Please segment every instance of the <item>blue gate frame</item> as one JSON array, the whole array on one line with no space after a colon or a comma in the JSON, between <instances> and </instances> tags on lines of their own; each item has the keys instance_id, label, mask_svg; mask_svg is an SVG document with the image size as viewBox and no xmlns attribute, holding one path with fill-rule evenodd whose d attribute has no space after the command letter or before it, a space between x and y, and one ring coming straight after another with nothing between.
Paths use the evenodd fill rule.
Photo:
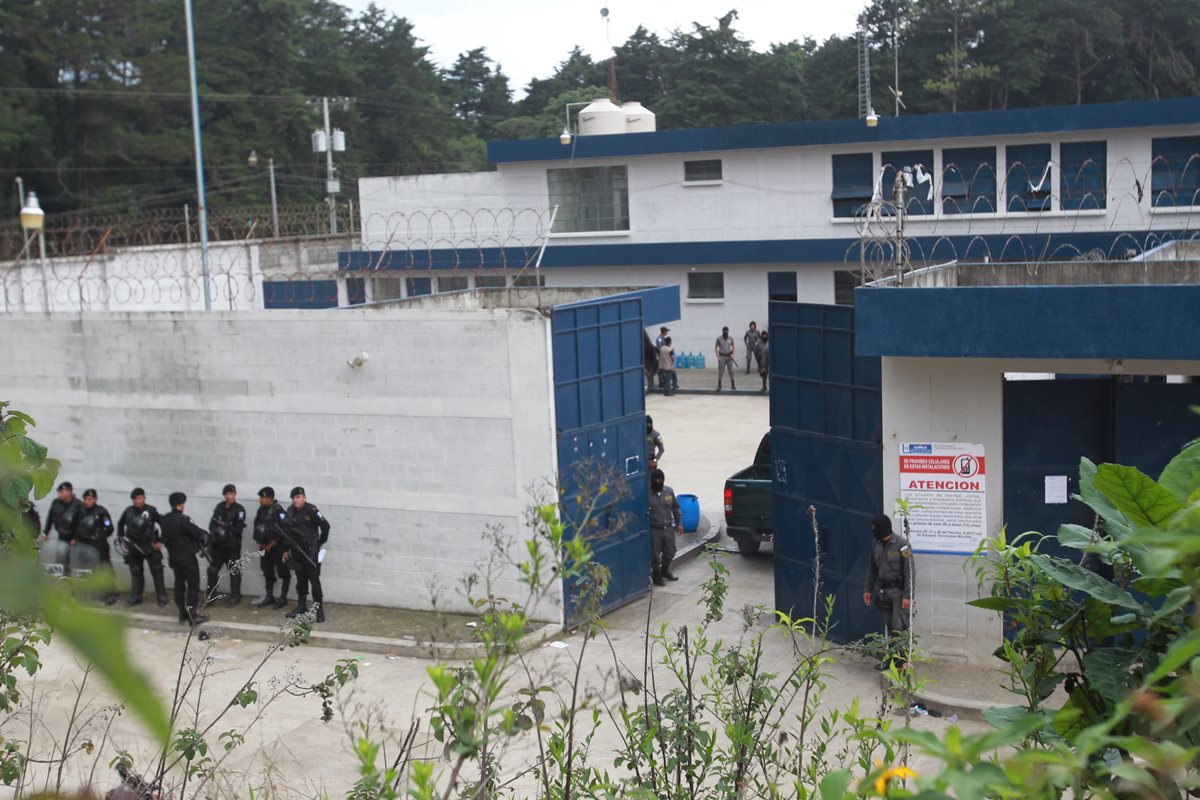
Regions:
<instances>
[{"instance_id":1,"label":"blue gate frame","mask_svg":"<svg viewBox=\"0 0 1200 800\"><path fill-rule=\"evenodd\" d=\"M832 594L834 601L830 640L852 642L879 628L877 614L860 601L870 545L869 519L883 510L881 358L856 356L853 307L774 302L769 305L771 348L771 388L770 407L773 460L773 502L776 608L794 616L823 616L824 598ZM814 562L817 552L808 507L815 507L819 529L821 577L820 607L813 609Z\"/></svg>"},{"instance_id":2,"label":"blue gate frame","mask_svg":"<svg viewBox=\"0 0 1200 800\"><path fill-rule=\"evenodd\" d=\"M595 561L611 570L610 585L600 607L607 611L649 592L649 537L645 440L643 296L631 293L553 307L552 316L553 359L560 511L568 525L582 514L576 499L582 484L598 479L597 470L619 476L626 488L623 499L605 506L597 518L599 530L617 527L593 541ZM579 586L564 587L566 624L578 622Z\"/></svg>"}]
</instances>

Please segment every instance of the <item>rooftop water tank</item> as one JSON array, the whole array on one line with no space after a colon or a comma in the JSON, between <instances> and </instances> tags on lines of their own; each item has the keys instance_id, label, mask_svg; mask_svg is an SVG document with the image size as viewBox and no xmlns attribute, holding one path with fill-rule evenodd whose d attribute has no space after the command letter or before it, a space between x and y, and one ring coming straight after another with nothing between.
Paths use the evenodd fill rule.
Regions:
<instances>
[{"instance_id":1,"label":"rooftop water tank","mask_svg":"<svg viewBox=\"0 0 1200 800\"><path fill-rule=\"evenodd\" d=\"M626 113L607 98L595 99L578 113L578 131L580 135L599 135L624 133L626 129Z\"/></svg>"},{"instance_id":2,"label":"rooftop water tank","mask_svg":"<svg viewBox=\"0 0 1200 800\"><path fill-rule=\"evenodd\" d=\"M621 108L625 115L625 131L629 133L652 132L656 131L656 118L654 113L647 109L639 101L630 101L623 104Z\"/></svg>"}]
</instances>

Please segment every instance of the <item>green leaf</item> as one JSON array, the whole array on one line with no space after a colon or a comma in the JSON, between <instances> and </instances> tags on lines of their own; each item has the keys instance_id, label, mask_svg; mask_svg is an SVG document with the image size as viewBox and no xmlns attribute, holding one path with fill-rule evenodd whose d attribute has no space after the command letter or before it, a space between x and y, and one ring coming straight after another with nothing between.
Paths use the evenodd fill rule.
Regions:
<instances>
[{"instance_id":1,"label":"green leaf","mask_svg":"<svg viewBox=\"0 0 1200 800\"><path fill-rule=\"evenodd\" d=\"M1128 519L1111 503L1107 497L1098 490L1095 484L1098 470L1097 466L1087 458L1081 458L1080 465L1080 493L1077 497L1086 504L1097 514L1104 519L1108 531L1115 538L1122 538L1132 530L1132 526Z\"/></svg>"},{"instance_id":2,"label":"green leaf","mask_svg":"<svg viewBox=\"0 0 1200 800\"><path fill-rule=\"evenodd\" d=\"M21 474L11 474L0 480L0 499L14 509L20 509L23 502L28 501L34 485L31 479Z\"/></svg>"},{"instance_id":3,"label":"green leaf","mask_svg":"<svg viewBox=\"0 0 1200 800\"><path fill-rule=\"evenodd\" d=\"M1158 484L1172 495L1182 504L1187 504L1192 493L1200 488L1200 443L1193 443L1185 448L1168 463L1159 476Z\"/></svg>"},{"instance_id":4,"label":"green leaf","mask_svg":"<svg viewBox=\"0 0 1200 800\"><path fill-rule=\"evenodd\" d=\"M166 711L155 692L146 690L151 684L148 678L137 670L130 661L124 640L125 626L120 617L82 606L58 587L48 585L43 590L42 610L47 623L73 646L77 653L86 658L107 681L121 700L137 714L160 743L169 742L170 724Z\"/></svg>"},{"instance_id":5,"label":"green leaf","mask_svg":"<svg viewBox=\"0 0 1200 800\"><path fill-rule=\"evenodd\" d=\"M849 787L852 781L852 773L848 770L839 770L828 773L820 783L820 800L842 800L849 795Z\"/></svg>"},{"instance_id":6,"label":"green leaf","mask_svg":"<svg viewBox=\"0 0 1200 800\"><path fill-rule=\"evenodd\" d=\"M44 461L46 457L47 451L46 447L25 435L17 435L16 440L19 448L25 459L29 462L28 466L33 467L41 465Z\"/></svg>"},{"instance_id":7,"label":"green leaf","mask_svg":"<svg viewBox=\"0 0 1200 800\"><path fill-rule=\"evenodd\" d=\"M1136 578L1130 585L1134 590L1151 597L1158 597L1172 592L1180 588L1186 588L1186 584L1180 578L1169 576L1147 577Z\"/></svg>"},{"instance_id":8,"label":"green leaf","mask_svg":"<svg viewBox=\"0 0 1200 800\"><path fill-rule=\"evenodd\" d=\"M1003 612L1019 605L1018 599L1005 597L984 597L966 602L967 606L993 611Z\"/></svg>"},{"instance_id":9,"label":"green leaf","mask_svg":"<svg viewBox=\"0 0 1200 800\"><path fill-rule=\"evenodd\" d=\"M1095 487L1134 523L1158 527L1166 524L1170 518L1183 508L1182 504L1170 493L1136 468L1112 464L1103 464L1098 467L1095 482Z\"/></svg>"},{"instance_id":10,"label":"green leaf","mask_svg":"<svg viewBox=\"0 0 1200 800\"><path fill-rule=\"evenodd\" d=\"M1151 675L1146 678L1145 685L1151 686L1178 669L1192 659L1200 655L1200 631L1193 630L1188 636L1178 639L1171 645L1163 659Z\"/></svg>"},{"instance_id":11,"label":"green leaf","mask_svg":"<svg viewBox=\"0 0 1200 800\"><path fill-rule=\"evenodd\" d=\"M1061 546L1069 548L1083 550L1089 547L1099 538L1091 530L1080 525L1070 524L1064 524L1059 527L1056 538Z\"/></svg>"},{"instance_id":12,"label":"green leaf","mask_svg":"<svg viewBox=\"0 0 1200 800\"><path fill-rule=\"evenodd\" d=\"M1137 611L1142 610L1142 605L1127 592L1096 574L1071 563L1041 554L1034 554L1029 557L1029 562L1044 574L1070 588L1084 592L1092 597L1110 605L1115 605Z\"/></svg>"},{"instance_id":13,"label":"green leaf","mask_svg":"<svg viewBox=\"0 0 1200 800\"><path fill-rule=\"evenodd\" d=\"M1085 655L1083 661L1089 683L1111 707L1123 701L1138 681L1136 677L1131 671L1131 667L1138 658L1138 651L1124 648L1105 648L1091 651Z\"/></svg>"}]
</instances>

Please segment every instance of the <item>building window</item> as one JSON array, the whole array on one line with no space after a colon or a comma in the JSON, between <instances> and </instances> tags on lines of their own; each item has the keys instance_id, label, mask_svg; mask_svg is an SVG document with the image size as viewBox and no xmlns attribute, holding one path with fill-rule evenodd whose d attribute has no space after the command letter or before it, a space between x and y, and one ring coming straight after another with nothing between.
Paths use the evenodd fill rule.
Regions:
<instances>
[{"instance_id":1,"label":"building window","mask_svg":"<svg viewBox=\"0 0 1200 800\"><path fill-rule=\"evenodd\" d=\"M724 299L724 284L722 272L688 272L688 286L687 295L688 299Z\"/></svg>"},{"instance_id":2,"label":"building window","mask_svg":"<svg viewBox=\"0 0 1200 800\"><path fill-rule=\"evenodd\" d=\"M622 166L556 169L547 170L550 206L558 208L553 227L554 233L625 231L630 230L627 168Z\"/></svg>"},{"instance_id":3,"label":"building window","mask_svg":"<svg viewBox=\"0 0 1200 800\"><path fill-rule=\"evenodd\" d=\"M469 288L469 279L465 276L452 276L448 277L437 277L437 291L441 293L459 291L465 290Z\"/></svg>"},{"instance_id":4,"label":"building window","mask_svg":"<svg viewBox=\"0 0 1200 800\"><path fill-rule=\"evenodd\" d=\"M881 188L882 198L885 202L885 211L894 208L894 193L893 189L897 171L908 167L912 170L914 186L905 192L906 213L910 215L929 215L933 213L934 207L932 196L933 183L932 178L933 150L921 150L919 151L899 151L882 154L882 177Z\"/></svg>"},{"instance_id":5,"label":"building window","mask_svg":"<svg viewBox=\"0 0 1200 800\"><path fill-rule=\"evenodd\" d=\"M512 283L512 288L518 288L545 287L545 275L537 275L527 274L514 276Z\"/></svg>"},{"instance_id":6,"label":"building window","mask_svg":"<svg viewBox=\"0 0 1200 800\"><path fill-rule=\"evenodd\" d=\"M854 290L861 284L861 276L859 272L852 270L839 270L834 272L835 305L854 306Z\"/></svg>"},{"instance_id":7,"label":"building window","mask_svg":"<svg viewBox=\"0 0 1200 800\"><path fill-rule=\"evenodd\" d=\"M1050 144L1031 144L1007 146L1006 151L1007 170L1006 185L1006 207L1008 212L1034 212L1049 211L1051 207L1050 199L1053 182Z\"/></svg>"},{"instance_id":8,"label":"building window","mask_svg":"<svg viewBox=\"0 0 1200 800\"><path fill-rule=\"evenodd\" d=\"M1062 143L1060 147L1060 205L1063 210L1106 209L1107 163L1107 147L1105 141Z\"/></svg>"},{"instance_id":9,"label":"building window","mask_svg":"<svg viewBox=\"0 0 1200 800\"><path fill-rule=\"evenodd\" d=\"M505 288L506 282L504 275L480 275L475 277L475 288Z\"/></svg>"},{"instance_id":10,"label":"building window","mask_svg":"<svg viewBox=\"0 0 1200 800\"><path fill-rule=\"evenodd\" d=\"M1174 207L1200 205L1200 136L1157 138L1152 140L1152 164L1151 187L1152 207Z\"/></svg>"},{"instance_id":11,"label":"building window","mask_svg":"<svg viewBox=\"0 0 1200 800\"><path fill-rule=\"evenodd\" d=\"M722 181L722 159L684 161L684 182Z\"/></svg>"},{"instance_id":12,"label":"building window","mask_svg":"<svg viewBox=\"0 0 1200 800\"><path fill-rule=\"evenodd\" d=\"M856 216L870 203L873 192L873 157L871 153L846 155L832 155L833 184L832 189L833 215L836 218L847 218Z\"/></svg>"},{"instance_id":13,"label":"building window","mask_svg":"<svg viewBox=\"0 0 1200 800\"><path fill-rule=\"evenodd\" d=\"M403 298L403 279L399 277L371 277L372 300L376 302Z\"/></svg>"},{"instance_id":14,"label":"building window","mask_svg":"<svg viewBox=\"0 0 1200 800\"><path fill-rule=\"evenodd\" d=\"M942 210L946 214L995 213L997 183L995 170L996 152L995 147L976 147L972 148L943 149L942 197Z\"/></svg>"},{"instance_id":15,"label":"building window","mask_svg":"<svg viewBox=\"0 0 1200 800\"><path fill-rule=\"evenodd\" d=\"M427 295L432 294L432 282L430 278L406 278L406 296L411 297Z\"/></svg>"}]
</instances>

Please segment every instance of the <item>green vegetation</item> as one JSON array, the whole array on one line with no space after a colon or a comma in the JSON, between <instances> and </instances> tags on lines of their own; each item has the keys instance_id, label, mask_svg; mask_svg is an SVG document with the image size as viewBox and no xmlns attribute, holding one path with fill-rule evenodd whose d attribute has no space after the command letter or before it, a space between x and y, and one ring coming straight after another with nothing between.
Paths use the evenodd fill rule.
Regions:
<instances>
[{"instance_id":1,"label":"green vegetation","mask_svg":"<svg viewBox=\"0 0 1200 800\"><path fill-rule=\"evenodd\" d=\"M411 22L372 7L358 15L332 0L256 0L244 3L216 3L198 10L196 35L211 208L266 203L265 158L275 158L283 204L306 203L324 194L324 158L311 153L309 134L320 122L320 109L310 102L322 96L354 98L350 109L334 111L334 124L347 132L349 149L338 161L347 192L358 176L485 170L485 140L558 135L565 103L608 94L608 68L574 48L548 77L532 79L522 100L514 103L508 78L482 46L465 52L446 70L434 65ZM23 175L51 213L83 209L113 214L160 206L179 207L192 196L190 118L182 10L169 0L53 0L39 3L9 3L0 9L0 170L0 208L17 209L13 176ZM893 110L894 44L899 48L899 82L908 114L1186 96L1200 94L1200 7L1192 0L874 0L862 15L872 49L873 105L883 115ZM658 115L660 129L855 117L857 113L857 44L852 31L820 43L808 38L750 43L737 30L736 10L716 20L702 20L663 35L640 28L617 48L616 88L620 99L640 100ZM263 160L255 169L245 163L252 147Z\"/></svg>"}]
</instances>

